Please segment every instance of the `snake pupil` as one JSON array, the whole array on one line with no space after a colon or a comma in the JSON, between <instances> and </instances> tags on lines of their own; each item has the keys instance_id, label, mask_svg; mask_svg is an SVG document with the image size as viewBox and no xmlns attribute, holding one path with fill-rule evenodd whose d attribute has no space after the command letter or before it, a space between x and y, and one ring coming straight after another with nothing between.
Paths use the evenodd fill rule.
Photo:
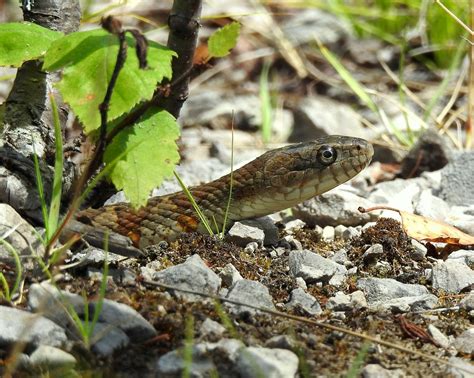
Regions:
<instances>
[{"instance_id":1,"label":"snake pupil","mask_svg":"<svg viewBox=\"0 0 474 378\"><path fill-rule=\"evenodd\" d=\"M337 155L336 151L333 147L325 145L321 147L320 148L317 153L317 159L320 164L328 166L335 162Z\"/></svg>"}]
</instances>

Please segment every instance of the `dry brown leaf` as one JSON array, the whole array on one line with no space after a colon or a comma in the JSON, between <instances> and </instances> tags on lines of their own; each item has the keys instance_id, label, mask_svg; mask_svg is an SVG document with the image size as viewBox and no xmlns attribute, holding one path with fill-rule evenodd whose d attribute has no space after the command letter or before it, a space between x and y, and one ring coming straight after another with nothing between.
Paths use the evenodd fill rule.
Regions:
<instances>
[{"instance_id":1,"label":"dry brown leaf","mask_svg":"<svg viewBox=\"0 0 474 378\"><path fill-rule=\"evenodd\" d=\"M389 207L383 206L377 206L366 209L359 207L359 211L364 212L368 212L376 210L391 210L399 213L402 219L403 228L407 234L409 236L419 241L441 242L451 244L464 246L474 246L474 236L469 235L452 226L442 222Z\"/></svg>"}]
</instances>

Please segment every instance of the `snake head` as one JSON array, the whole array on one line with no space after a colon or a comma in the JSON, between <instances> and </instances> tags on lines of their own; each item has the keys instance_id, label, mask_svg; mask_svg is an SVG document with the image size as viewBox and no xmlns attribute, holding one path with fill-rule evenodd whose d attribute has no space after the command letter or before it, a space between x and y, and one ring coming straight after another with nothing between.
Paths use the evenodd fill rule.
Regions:
<instances>
[{"instance_id":1,"label":"snake head","mask_svg":"<svg viewBox=\"0 0 474 378\"><path fill-rule=\"evenodd\" d=\"M352 178L367 166L370 162L374 152L372 145L363 139L343 136L330 136L307 142L300 143L274 150L261 156L264 161L263 177L266 187L303 187L310 181L317 179L320 184L326 188L332 182L332 187L323 191L328 190Z\"/></svg>"},{"instance_id":2,"label":"snake head","mask_svg":"<svg viewBox=\"0 0 474 378\"><path fill-rule=\"evenodd\" d=\"M343 136L328 136L308 142L299 143L270 151L240 169L236 174L238 184L235 188L234 197L241 205L240 211L243 217L253 217L290 207L327 191L351 179L366 167L370 162L374 152L372 145L363 139Z\"/></svg>"}]
</instances>

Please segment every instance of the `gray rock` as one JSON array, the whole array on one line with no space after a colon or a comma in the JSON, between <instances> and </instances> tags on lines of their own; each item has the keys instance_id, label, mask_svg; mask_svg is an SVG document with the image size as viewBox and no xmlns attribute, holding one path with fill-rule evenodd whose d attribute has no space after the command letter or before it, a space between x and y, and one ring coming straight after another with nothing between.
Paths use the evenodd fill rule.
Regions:
<instances>
[{"instance_id":1,"label":"gray rock","mask_svg":"<svg viewBox=\"0 0 474 378\"><path fill-rule=\"evenodd\" d=\"M271 296L269 293L268 288L259 282L245 279L237 281L230 289L225 298L242 303L262 308L273 310L275 309ZM244 306L228 303L226 303L231 312L241 315L246 314L254 315L258 310Z\"/></svg>"},{"instance_id":2,"label":"gray rock","mask_svg":"<svg viewBox=\"0 0 474 378\"><path fill-rule=\"evenodd\" d=\"M473 354L474 352L474 328L470 328L464 332L456 338L453 344L456 349L459 352L467 354Z\"/></svg>"},{"instance_id":3,"label":"gray rock","mask_svg":"<svg viewBox=\"0 0 474 378\"><path fill-rule=\"evenodd\" d=\"M309 250L305 250L301 251L291 251L289 257L289 265L290 273L295 277L302 277L307 283L316 282L328 282L342 266Z\"/></svg>"},{"instance_id":4,"label":"gray rock","mask_svg":"<svg viewBox=\"0 0 474 378\"><path fill-rule=\"evenodd\" d=\"M449 205L461 205L474 204L474 189L472 185L474 181L474 152L470 151L459 154L451 163L441 170L441 185L439 194L439 197L445 200Z\"/></svg>"},{"instance_id":5,"label":"gray rock","mask_svg":"<svg viewBox=\"0 0 474 378\"><path fill-rule=\"evenodd\" d=\"M368 199L373 203L382 204L392 204L396 205L396 201L400 201L404 211L407 207L409 209L413 209L412 201L427 185L427 180L423 178L416 178L412 179L397 179L389 181L381 182L374 186L373 190L370 194Z\"/></svg>"},{"instance_id":6,"label":"gray rock","mask_svg":"<svg viewBox=\"0 0 474 378\"><path fill-rule=\"evenodd\" d=\"M212 376L217 370L218 376L236 376L234 364L239 356L239 350L243 348L244 344L240 340L232 339L223 339L216 343L200 343L192 345L192 362L189 368L190 376L198 378ZM166 354L159 358L156 368L157 376L167 378L182 376L184 369L188 364L183 358L183 348L166 353Z\"/></svg>"},{"instance_id":7,"label":"gray rock","mask_svg":"<svg viewBox=\"0 0 474 378\"><path fill-rule=\"evenodd\" d=\"M409 297L405 297L394 299L384 302L380 302L372 306L371 307L380 311L385 311L387 310L393 313L412 312L421 312L432 309L436 308L439 304L438 297L432 294L428 294L424 295Z\"/></svg>"},{"instance_id":8,"label":"gray rock","mask_svg":"<svg viewBox=\"0 0 474 378\"><path fill-rule=\"evenodd\" d=\"M153 276L156 272L161 270L162 269L162 265L160 261L156 260L155 260L148 263L144 266L140 266L140 272L144 279L151 281L153 280Z\"/></svg>"},{"instance_id":9,"label":"gray rock","mask_svg":"<svg viewBox=\"0 0 474 378\"><path fill-rule=\"evenodd\" d=\"M8 204L0 203L0 237L10 244L20 256L43 256L44 252L44 248L37 233L33 227L27 222ZM0 262L11 264L15 262L11 251L4 245L0 243ZM33 265L29 264L25 266L31 270L32 266Z\"/></svg>"},{"instance_id":10,"label":"gray rock","mask_svg":"<svg viewBox=\"0 0 474 378\"><path fill-rule=\"evenodd\" d=\"M290 300L286 305L287 308L292 309L296 309L304 311L307 315L317 315L323 312L320 305L316 298L311 295L307 293L301 288L298 288L291 291Z\"/></svg>"},{"instance_id":11,"label":"gray rock","mask_svg":"<svg viewBox=\"0 0 474 378\"><path fill-rule=\"evenodd\" d=\"M185 103L181 111L180 118L180 123L184 126L194 126L198 125L205 126L209 125L213 128L222 128L223 125L228 125L233 119L235 129L248 129L249 127L258 128L261 124L261 110L259 106L254 106L260 102L259 96L253 95L228 95L218 90L212 91L203 91L192 96Z\"/></svg>"},{"instance_id":12,"label":"gray rock","mask_svg":"<svg viewBox=\"0 0 474 378\"><path fill-rule=\"evenodd\" d=\"M306 223L300 219L293 219L289 221L284 223L284 229L288 234L292 234L296 231L303 229L306 225Z\"/></svg>"},{"instance_id":13,"label":"gray rock","mask_svg":"<svg viewBox=\"0 0 474 378\"><path fill-rule=\"evenodd\" d=\"M436 307L438 303L438 299L435 295L431 294L427 294L423 295L413 296L408 296L374 303L369 306L372 309L379 311L390 311L394 313L408 312L411 311L413 312L427 310Z\"/></svg>"},{"instance_id":14,"label":"gray rock","mask_svg":"<svg viewBox=\"0 0 474 378\"><path fill-rule=\"evenodd\" d=\"M474 310L474 292L472 292L469 294L461 300L459 304L461 308L466 309L464 310L470 311Z\"/></svg>"},{"instance_id":15,"label":"gray rock","mask_svg":"<svg viewBox=\"0 0 474 378\"><path fill-rule=\"evenodd\" d=\"M105 261L106 254L104 250L91 246L77 253L74 254L71 259L72 262L79 262L78 266L87 266L91 265L96 266L103 266ZM117 262L124 259L124 257L110 252L107 252L107 260L109 264Z\"/></svg>"},{"instance_id":16,"label":"gray rock","mask_svg":"<svg viewBox=\"0 0 474 378\"><path fill-rule=\"evenodd\" d=\"M449 224L453 226L470 235L474 235L474 204L469 206L452 206L444 221Z\"/></svg>"},{"instance_id":17,"label":"gray rock","mask_svg":"<svg viewBox=\"0 0 474 378\"><path fill-rule=\"evenodd\" d=\"M344 265L348 260L347 252L345 249L341 249L337 251L336 251L334 255L330 257L330 259L338 264Z\"/></svg>"},{"instance_id":18,"label":"gray rock","mask_svg":"<svg viewBox=\"0 0 474 378\"><path fill-rule=\"evenodd\" d=\"M231 287L233 285L239 280L243 279L243 278L239 272L234 266L233 264L229 263L224 267L219 274L219 276L222 280L223 284L227 287Z\"/></svg>"},{"instance_id":19,"label":"gray rock","mask_svg":"<svg viewBox=\"0 0 474 378\"><path fill-rule=\"evenodd\" d=\"M453 252L448 256L448 260L452 260L462 262L466 264L467 265L474 265L474 250L459 250Z\"/></svg>"},{"instance_id":20,"label":"gray rock","mask_svg":"<svg viewBox=\"0 0 474 378\"><path fill-rule=\"evenodd\" d=\"M258 347L247 347L240 349L237 364L237 369L242 378L252 378L258 376L264 376L268 378L288 378L295 377L298 369L299 361L297 355L290 351L285 349L274 349Z\"/></svg>"},{"instance_id":21,"label":"gray rock","mask_svg":"<svg viewBox=\"0 0 474 378\"><path fill-rule=\"evenodd\" d=\"M361 373L363 378L403 378L407 375L400 369L395 369L391 370L383 368L380 364L370 364L365 366Z\"/></svg>"},{"instance_id":22,"label":"gray rock","mask_svg":"<svg viewBox=\"0 0 474 378\"><path fill-rule=\"evenodd\" d=\"M241 221L240 223L248 226L255 227L261 230L263 230L264 234L264 238L263 245L276 245L279 240L279 232L278 228L270 217L266 216L267 217L262 217L254 219Z\"/></svg>"},{"instance_id":23,"label":"gray rock","mask_svg":"<svg viewBox=\"0 0 474 378\"><path fill-rule=\"evenodd\" d=\"M203 261L198 255L192 255L183 263L163 270L154 274L154 280L155 280L168 285L172 285L182 289L195 291L213 295L216 295L221 284L221 280ZM183 298L189 301L195 301L204 300L202 296L193 294L177 291L173 293L178 297Z\"/></svg>"},{"instance_id":24,"label":"gray rock","mask_svg":"<svg viewBox=\"0 0 474 378\"><path fill-rule=\"evenodd\" d=\"M258 249L259 248L259 244L256 242L250 242L245 246L244 251L250 254L254 254Z\"/></svg>"},{"instance_id":25,"label":"gray rock","mask_svg":"<svg viewBox=\"0 0 474 378\"><path fill-rule=\"evenodd\" d=\"M389 278L363 278L358 280L356 286L365 293L369 305L373 305L379 302L384 302L392 299L396 299L406 297L416 297L430 294L425 286L414 284L405 284Z\"/></svg>"},{"instance_id":26,"label":"gray rock","mask_svg":"<svg viewBox=\"0 0 474 378\"><path fill-rule=\"evenodd\" d=\"M371 139L373 133L364 128L360 121L362 117L349 106L322 96L307 97L300 102L294 113L295 122L293 131L289 138L289 142L298 142L315 139L321 137L333 134L339 134L344 135L348 131L345 129L350 123L351 127L351 135L367 139Z\"/></svg>"},{"instance_id":27,"label":"gray rock","mask_svg":"<svg viewBox=\"0 0 474 378\"><path fill-rule=\"evenodd\" d=\"M122 349L126 347L130 344L130 340L128 336L120 328L107 324L98 322L95 326L92 337L93 344L91 350L102 357L110 357L116 351Z\"/></svg>"},{"instance_id":28,"label":"gray rock","mask_svg":"<svg viewBox=\"0 0 474 378\"><path fill-rule=\"evenodd\" d=\"M450 344L448 337L435 326L429 323L428 327L428 331L431 336L437 345L445 349L449 348Z\"/></svg>"},{"instance_id":29,"label":"gray rock","mask_svg":"<svg viewBox=\"0 0 474 378\"><path fill-rule=\"evenodd\" d=\"M329 298L325 308L335 311L347 311L365 308L367 308L367 302L364 293L359 290L348 295L340 291L336 293L334 297Z\"/></svg>"},{"instance_id":30,"label":"gray rock","mask_svg":"<svg viewBox=\"0 0 474 378\"><path fill-rule=\"evenodd\" d=\"M315 8L302 10L289 17L282 27L284 33L294 45L313 43L316 35L323 44L333 48L340 48L341 43L351 35L351 29L345 20L337 17L332 14Z\"/></svg>"},{"instance_id":31,"label":"gray rock","mask_svg":"<svg viewBox=\"0 0 474 378\"><path fill-rule=\"evenodd\" d=\"M84 300L82 296L58 289L46 281L39 284L30 285L28 303L31 309L36 312L40 312L46 317L63 326L71 329L75 327L67 310L71 305L80 317L84 317ZM102 307L99 318L99 321L119 328L126 333L134 343L146 340L155 336L156 332L152 325L130 306L110 300L104 299L102 303ZM90 301L88 305L90 315L94 313L97 302Z\"/></svg>"},{"instance_id":32,"label":"gray rock","mask_svg":"<svg viewBox=\"0 0 474 378\"><path fill-rule=\"evenodd\" d=\"M265 342L265 347L270 348L275 348L291 350L295 350L297 346L296 342L293 338L288 335L278 335L272 337Z\"/></svg>"},{"instance_id":33,"label":"gray rock","mask_svg":"<svg viewBox=\"0 0 474 378\"><path fill-rule=\"evenodd\" d=\"M401 163L400 172L401 177L405 178L418 177L422 172L429 171L436 171L444 167L452 157L452 150L448 145L446 141L439 132L430 129L420 135L415 145L410 150Z\"/></svg>"},{"instance_id":34,"label":"gray rock","mask_svg":"<svg viewBox=\"0 0 474 378\"><path fill-rule=\"evenodd\" d=\"M322 236L322 240L329 243L334 241L335 239L335 228L332 226L325 226L323 229Z\"/></svg>"},{"instance_id":35,"label":"gray rock","mask_svg":"<svg viewBox=\"0 0 474 378\"><path fill-rule=\"evenodd\" d=\"M304 290L308 289L307 288L307 285L303 278L302 277L298 277L294 280L296 281L296 285L300 288Z\"/></svg>"},{"instance_id":36,"label":"gray rock","mask_svg":"<svg viewBox=\"0 0 474 378\"><path fill-rule=\"evenodd\" d=\"M199 345L197 345L192 347L192 355L191 364L183 360L183 350L174 350L165 354L159 358L156 368L156 372L157 376L165 378L171 378L183 376L183 373L186 367L188 368L189 376L193 378L202 378L211 376L212 372L217 370L217 369L211 357L203 354L200 350Z\"/></svg>"},{"instance_id":37,"label":"gray rock","mask_svg":"<svg viewBox=\"0 0 474 378\"><path fill-rule=\"evenodd\" d=\"M350 226L345 229L345 230L342 234L342 239L346 241L348 241L357 237L360 236L361 232L357 228Z\"/></svg>"},{"instance_id":38,"label":"gray rock","mask_svg":"<svg viewBox=\"0 0 474 378\"><path fill-rule=\"evenodd\" d=\"M339 225L334 228L334 235L336 239L338 238L342 238L343 233L344 233L347 228L347 227L343 225Z\"/></svg>"},{"instance_id":39,"label":"gray rock","mask_svg":"<svg viewBox=\"0 0 474 378\"><path fill-rule=\"evenodd\" d=\"M356 309L364 309L368 307L367 301L365 296L363 292L360 290L356 290L358 291L355 291L348 296L350 296L351 306Z\"/></svg>"},{"instance_id":40,"label":"gray rock","mask_svg":"<svg viewBox=\"0 0 474 378\"><path fill-rule=\"evenodd\" d=\"M303 248L302 243L298 240L292 235L287 235L282 239L289 243L291 249L302 250L303 250Z\"/></svg>"},{"instance_id":41,"label":"gray rock","mask_svg":"<svg viewBox=\"0 0 474 378\"><path fill-rule=\"evenodd\" d=\"M428 172L426 171L422 173L420 177L424 179L427 183L426 188L430 188L436 193L438 193L440 188L441 182L441 176L442 178L441 171L443 170L436 170L438 171Z\"/></svg>"},{"instance_id":42,"label":"gray rock","mask_svg":"<svg viewBox=\"0 0 474 378\"><path fill-rule=\"evenodd\" d=\"M399 47L385 45L382 40L375 38L353 38L349 43L348 47L352 61L356 62L358 65L375 67L379 65L381 60L391 66L391 62L399 59ZM364 54L361 54L360 51L364 51Z\"/></svg>"},{"instance_id":43,"label":"gray rock","mask_svg":"<svg viewBox=\"0 0 474 378\"><path fill-rule=\"evenodd\" d=\"M379 258L384 253L383 248L384 247L380 244L376 243L368 248L364 253L362 257L365 262L372 261L373 261Z\"/></svg>"},{"instance_id":44,"label":"gray rock","mask_svg":"<svg viewBox=\"0 0 474 378\"><path fill-rule=\"evenodd\" d=\"M323 232L323 228L321 226L317 225L315 225L314 228L314 234L316 238L321 238Z\"/></svg>"},{"instance_id":45,"label":"gray rock","mask_svg":"<svg viewBox=\"0 0 474 378\"><path fill-rule=\"evenodd\" d=\"M413 248L413 253L412 251L411 258L415 261L422 261L425 257L427 252L427 248L422 244L415 239L411 239L411 244Z\"/></svg>"},{"instance_id":46,"label":"gray rock","mask_svg":"<svg viewBox=\"0 0 474 378\"><path fill-rule=\"evenodd\" d=\"M236 222L231 228L228 232L226 237L227 241L231 242L239 246L245 247L248 243L255 242L259 244L259 245L263 245L265 238L265 234L263 230L259 228L254 225L245 224L242 222Z\"/></svg>"},{"instance_id":47,"label":"gray rock","mask_svg":"<svg viewBox=\"0 0 474 378\"><path fill-rule=\"evenodd\" d=\"M348 272L347 268L343 265L339 264L336 265L336 270L335 274L331 277L328 283L330 285L337 286L335 287L340 287L345 284L346 279Z\"/></svg>"},{"instance_id":48,"label":"gray rock","mask_svg":"<svg viewBox=\"0 0 474 378\"><path fill-rule=\"evenodd\" d=\"M456 294L473 284L474 284L474 271L468 267L465 263L455 260L448 260L444 261L439 261L434 264L432 274L432 284L434 289L442 290L447 293L451 293Z\"/></svg>"},{"instance_id":49,"label":"gray rock","mask_svg":"<svg viewBox=\"0 0 474 378\"><path fill-rule=\"evenodd\" d=\"M433 195L431 189L423 189L414 202L414 210L416 214L429 218L441 221L443 221L450 212L450 207L445 201L440 198Z\"/></svg>"},{"instance_id":50,"label":"gray rock","mask_svg":"<svg viewBox=\"0 0 474 378\"><path fill-rule=\"evenodd\" d=\"M292 208L294 216L303 220L311 227L317 225L324 226L329 225L336 226L340 225L349 226L354 226L364 224L372 220L378 218L372 213L362 213L357 210L359 206L366 208L373 206L373 203L353 193L339 187L312 199L304 202Z\"/></svg>"},{"instance_id":51,"label":"gray rock","mask_svg":"<svg viewBox=\"0 0 474 378\"><path fill-rule=\"evenodd\" d=\"M452 365L446 365L446 374L451 377L456 378L474 378L474 366L466 360L456 357L452 357L447 361Z\"/></svg>"},{"instance_id":52,"label":"gray rock","mask_svg":"<svg viewBox=\"0 0 474 378\"><path fill-rule=\"evenodd\" d=\"M329 299L326 305L326 308L330 310L339 311L347 311L352 309L351 303L350 300L350 296L340 291L336 292L334 297L329 298Z\"/></svg>"},{"instance_id":53,"label":"gray rock","mask_svg":"<svg viewBox=\"0 0 474 378\"><path fill-rule=\"evenodd\" d=\"M0 345L12 345L19 342L24 342L30 345L38 346L39 345L46 345L54 347L60 347L65 346L68 340L64 329L50 320L42 316L17 309L3 306L0 306Z\"/></svg>"},{"instance_id":54,"label":"gray rock","mask_svg":"<svg viewBox=\"0 0 474 378\"><path fill-rule=\"evenodd\" d=\"M76 364L76 360L74 356L58 348L50 346L45 345L40 345L30 356L30 364L36 367L41 367L49 369L68 369L73 368Z\"/></svg>"},{"instance_id":55,"label":"gray rock","mask_svg":"<svg viewBox=\"0 0 474 378\"><path fill-rule=\"evenodd\" d=\"M202 324L200 329L200 333L201 337L212 338L214 338L213 339L222 337L226 330L226 328L219 323L209 318L206 318L204 322Z\"/></svg>"},{"instance_id":56,"label":"gray rock","mask_svg":"<svg viewBox=\"0 0 474 378\"><path fill-rule=\"evenodd\" d=\"M400 210L411 212L414 212L414 203L416 198L418 198L422 188L415 178L411 180L406 180L405 186L400 192L396 194L387 201L387 206L391 207L395 207ZM390 217L398 220L400 218L399 214L392 211L383 211L381 216Z\"/></svg>"}]
</instances>

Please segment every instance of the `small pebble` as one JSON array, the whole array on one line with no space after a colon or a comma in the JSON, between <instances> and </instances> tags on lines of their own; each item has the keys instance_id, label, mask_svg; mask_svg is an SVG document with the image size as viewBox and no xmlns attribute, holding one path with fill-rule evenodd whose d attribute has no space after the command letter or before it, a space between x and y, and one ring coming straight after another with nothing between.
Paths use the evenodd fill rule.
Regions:
<instances>
[{"instance_id":1,"label":"small pebble","mask_svg":"<svg viewBox=\"0 0 474 378\"><path fill-rule=\"evenodd\" d=\"M331 226L325 226L322 233L322 239L327 242L331 242L334 241L335 237L335 228Z\"/></svg>"}]
</instances>

